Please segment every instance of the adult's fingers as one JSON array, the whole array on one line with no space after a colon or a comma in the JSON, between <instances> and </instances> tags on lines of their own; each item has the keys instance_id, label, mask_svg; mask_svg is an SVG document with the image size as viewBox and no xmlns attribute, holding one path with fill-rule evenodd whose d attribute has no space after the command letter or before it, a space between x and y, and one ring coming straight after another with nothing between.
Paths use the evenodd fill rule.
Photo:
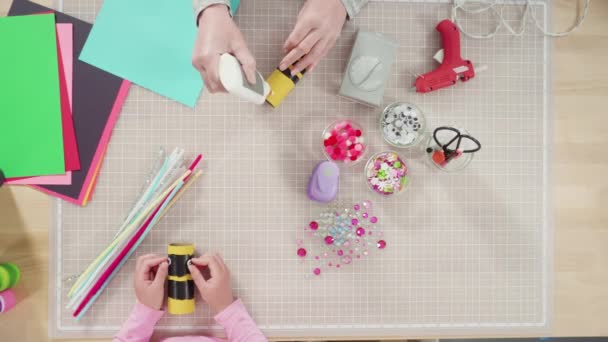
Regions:
<instances>
[{"instance_id":1,"label":"adult's fingers","mask_svg":"<svg viewBox=\"0 0 608 342\"><path fill-rule=\"evenodd\" d=\"M326 52L326 42L322 41L319 41L307 55L306 55L295 64L291 71L291 74L294 75L306 69L310 66L318 62Z\"/></svg>"},{"instance_id":2,"label":"adult's fingers","mask_svg":"<svg viewBox=\"0 0 608 342\"><path fill-rule=\"evenodd\" d=\"M200 73L203 80L205 86L210 93L215 93L225 91L219 79L219 54L214 54L210 53L202 56L198 56L193 59L193 65Z\"/></svg>"},{"instance_id":3,"label":"adult's fingers","mask_svg":"<svg viewBox=\"0 0 608 342\"><path fill-rule=\"evenodd\" d=\"M165 279L167 278L169 265L167 261L163 262L159 265L153 280L153 285L158 286L164 286Z\"/></svg>"},{"instance_id":4,"label":"adult's fingers","mask_svg":"<svg viewBox=\"0 0 608 342\"><path fill-rule=\"evenodd\" d=\"M284 70L311 51L320 39L321 37L319 33L313 31L305 37L303 41L288 52L279 65L280 70Z\"/></svg>"},{"instance_id":5,"label":"adult's fingers","mask_svg":"<svg viewBox=\"0 0 608 342\"><path fill-rule=\"evenodd\" d=\"M302 42L312 29L312 25L306 20L302 19L301 20L297 20L296 24L293 30L288 37L285 42L283 46L284 53L290 51Z\"/></svg>"},{"instance_id":6,"label":"adult's fingers","mask_svg":"<svg viewBox=\"0 0 608 342\"><path fill-rule=\"evenodd\" d=\"M234 54L241 64L246 76L249 83L254 84L256 83L256 63L255 59L247 47L244 42L243 42L233 49Z\"/></svg>"}]
</instances>

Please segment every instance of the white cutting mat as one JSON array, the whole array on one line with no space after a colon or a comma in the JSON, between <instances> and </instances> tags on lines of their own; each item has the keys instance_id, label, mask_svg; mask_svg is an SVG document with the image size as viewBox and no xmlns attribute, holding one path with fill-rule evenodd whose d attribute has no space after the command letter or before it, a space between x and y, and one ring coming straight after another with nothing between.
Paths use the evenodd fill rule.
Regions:
<instances>
[{"instance_id":1,"label":"white cutting mat","mask_svg":"<svg viewBox=\"0 0 608 342\"><path fill-rule=\"evenodd\" d=\"M268 336L378 336L540 333L549 326L551 307L550 275L552 250L551 229L547 218L548 78L548 41L531 27L522 39L501 34L487 42L462 38L463 56L478 65L488 64L489 70L467 83L426 95L407 92L413 81L411 74L429 71L435 67L432 56L441 45L435 25L450 14L447 2L425 2L375 2L368 5L355 20L348 22L337 45L312 74L308 74L278 110L250 105L227 95L203 95L195 111L133 85L110 143L92 202L84 209L57 201L53 233L51 330L54 335L80 337L109 336L118 330L134 303L132 280L135 257L147 253L165 253L168 242L193 242L201 253L208 250L221 251L233 274L235 291ZM342 172L340 199L347 203L372 198L388 243L386 250L350 267L313 278L308 264L302 264L296 255L296 235L324 208L306 199L306 186L311 169L323 158L320 147L320 133L334 118L347 117L360 122L366 130L371 153L389 149L378 130L378 111L335 96L358 28L383 32L399 41L398 57L385 94L385 105L397 100L413 102L426 112L431 127L452 123L465 128L481 141L483 148L466 172L446 175L428 166L419 151L399 150L411 170L412 186L399 197L382 199L369 192L362 178L362 165ZM81 322L76 322L64 308L70 276L77 275L110 241L135 198L160 146L185 148L190 154L204 153L204 175L147 238ZM291 30L302 1L244 0L236 18L264 76L269 74L280 61L282 44ZM163 318L157 327L171 334L214 329L208 308L198 301L196 315ZM102 1L64 0L63 11L92 22ZM466 20L470 30L485 30L495 23L488 15ZM548 7L543 3L534 5L540 19L547 17ZM509 5L505 12L515 19L522 7Z\"/></svg>"}]
</instances>

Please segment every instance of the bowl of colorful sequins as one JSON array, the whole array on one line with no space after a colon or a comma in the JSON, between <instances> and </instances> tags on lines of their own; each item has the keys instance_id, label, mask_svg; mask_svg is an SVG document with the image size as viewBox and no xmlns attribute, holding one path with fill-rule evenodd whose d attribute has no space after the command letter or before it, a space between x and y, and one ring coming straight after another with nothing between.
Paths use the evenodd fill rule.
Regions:
<instances>
[{"instance_id":1,"label":"bowl of colorful sequins","mask_svg":"<svg viewBox=\"0 0 608 342\"><path fill-rule=\"evenodd\" d=\"M419 144L423 139L426 126L426 122L424 114L418 107L412 104L404 102L395 102L386 107L380 116L380 129L386 142L391 145L398 148L404 148L413 147Z\"/></svg>"},{"instance_id":2,"label":"bowl of colorful sequins","mask_svg":"<svg viewBox=\"0 0 608 342\"><path fill-rule=\"evenodd\" d=\"M324 131L322 135L322 145L324 154L329 160L349 165L354 165L363 159L366 153L367 148L362 127L354 121L347 119L341 119L330 124Z\"/></svg>"},{"instance_id":3,"label":"bowl of colorful sequins","mask_svg":"<svg viewBox=\"0 0 608 342\"><path fill-rule=\"evenodd\" d=\"M366 182L371 190L378 194L386 196L397 194L402 192L408 187L410 180L408 169L405 163L397 153L392 151L387 151L378 153L371 157L368 161L364 169L364 174Z\"/></svg>"}]
</instances>

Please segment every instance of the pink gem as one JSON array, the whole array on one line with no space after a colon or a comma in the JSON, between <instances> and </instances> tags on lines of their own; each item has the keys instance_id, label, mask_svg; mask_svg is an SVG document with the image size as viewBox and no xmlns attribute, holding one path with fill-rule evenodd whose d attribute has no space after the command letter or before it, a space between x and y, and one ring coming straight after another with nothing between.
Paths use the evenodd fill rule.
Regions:
<instances>
[{"instance_id":1,"label":"pink gem","mask_svg":"<svg viewBox=\"0 0 608 342\"><path fill-rule=\"evenodd\" d=\"M331 236L329 235L325 237L324 240L327 245L329 245L333 244L334 240L335 239Z\"/></svg>"},{"instance_id":2,"label":"pink gem","mask_svg":"<svg viewBox=\"0 0 608 342\"><path fill-rule=\"evenodd\" d=\"M343 251L344 250L338 250L337 254L338 256L342 256L344 254Z\"/></svg>"},{"instance_id":3,"label":"pink gem","mask_svg":"<svg viewBox=\"0 0 608 342\"><path fill-rule=\"evenodd\" d=\"M384 249L386 246L386 242L383 240L379 240L377 243L377 247L380 249Z\"/></svg>"},{"instance_id":4,"label":"pink gem","mask_svg":"<svg viewBox=\"0 0 608 342\"><path fill-rule=\"evenodd\" d=\"M316 276L320 275L321 271L321 270L320 268L316 268L313 270L313 274L318 275Z\"/></svg>"},{"instance_id":5,"label":"pink gem","mask_svg":"<svg viewBox=\"0 0 608 342\"><path fill-rule=\"evenodd\" d=\"M356 229L356 234L357 236L361 236L365 234L365 229L361 227L360 227ZM355 241L358 242L358 240Z\"/></svg>"},{"instance_id":6,"label":"pink gem","mask_svg":"<svg viewBox=\"0 0 608 342\"><path fill-rule=\"evenodd\" d=\"M359 239L355 239L355 243L359 244L358 243L361 241Z\"/></svg>"},{"instance_id":7,"label":"pink gem","mask_svg":"<svg viewBox=\"0 0 608 342\"><path fill-rule=\"evenodd\" d=\"M378 221L377 217L374 216L370 218L370 222L373 223L377 223Z\"/></svg>"},{"instance_id":8,"label":"pink gem","mask_svg":"<svg viewBox=\"0 0 608 342\"><path fill-rule=\"evenodd\" d=\"M328 266L331 267L332 265L331 261L330 263L329 261Z\"/></svg>"},{"instance_id":9,"label":"pink gem","mask_svg":"<svg viewBox=\"0 0 608 342\"><path fill-rule=\"evenodd\" d=\"M353 254L353 250L350 250L349 253L352 254Z\"/></svg>"},{"instance_id":10,"label":"pink gem","mask_svg":"<svg viewBox=\"0 0 608 342\"><path fill-rule=\"evenodd\" d=\"M371 201L367 200L366 200L362 202L364 208L369 209L373 206L372 205Z\"/></svg>"},{"instance_id":11,"label":"pink gem","mask_svg":"<svg viewBox=\"0 0 608 342\"><path fill-rule=\"evenodd\" d=\"M366 212L362 214L363 219L364 218L368 218L368 213Z\"/></svg>"},{"instance_id":12,"label":"pink gem","mask_svg":"<svg viewBox=\"0 0 608 342\"><path fill-rule=\"evenodd\" d=\"M350 245L350 241L345 241L344 243L344 247L349 247Z\"/></svg>"},{"instance_id":13,"label":"pink gem","mask_svg":"<svg viewBox=\"0 0 608 342\"><path fill-rule=\"evenodd\" d=\"M366 256L370 253L366 250L362 252L364 253L363 254Z\"/></svg>"},{"instance_id":14,"label":"pink gem","mask_svg":"<svg viewBox=\"0 0 608 342\"><path fill-rule=\"evenodd\" d=\"M297 251L297 255L301 257L307 256L306 255L307 253L306 249L302 248L299 248Z\"/></svg>"},{"instance_id":15,"label":"pink gem","mask_svg":"<svg viewBox=\"0 0 608 342\"><path fill-rule=\"evenodd\" d=\"M352 261L352 257L350 256L344 256L342 259L342 263L346 264L350 264Z\"/></svg>"},{"instance_id":16,"label":"pink gem","mask_svg":"<svg viewBox=\"0 0 608 342\"><path fill-rule=\"evenodd\" d=\"M313 222L310 222L309 226L311 230L317 230L318 228L318 223L315 221L311 221Z\"/></svg>"},{"instance_id":17,"label":"pink gem","mask_svg":"<svg viewBox=\"0 0 608 342\"><path fill-rule=\"evenodd\" d=\"M371 231L369 231L368 234L369 235L371 236L373 232Z\"/></svg>"},{"instance_id":18,"label":"pink gem","mask_svg":"<svg viewBox=\"0 0 608 342\"><path fill-rule=\"evenodd\" d=\"M360 208L359 204L355 204L354 206L354 210L356 211L360 210Z\"/></svg>"},{"instance_id":19,"label":"pink gem","mask_svg":"<svg viewBox=\"0 0 608 342\"><path fill-rule=\"evenodd\" d=\"M358 225L358 219L355 218L351 220L352 225Z\"/></svg>"},{"instance_id":20,"label":"pink gem","mask_svg":"<svg viewBox=\"0 0 608 342\"><path fill-rule=\"evenodd\" d=\"M336 264L336 268L340 268L340 264Z\"/></svg>"},{"instance_id":21,"label":"pink gem","mask_svg":"<svg viewBox=\"0 0 608 342\"><path fill-rule=\"evenodd\" d=\"M320 259L319 256L315 256L315 259L318 260Z\"/></svg>"},{"instance_id":22,"label":"pink gem","mask_svg":"<svg viewBox=\"0 0 608 342\"><path fill-rule=\"evenodd\" d=\"M299 246L303 244L303 240L302 239L298 239L297 241L297 245Z\"/></svg>"},{"instance_id":23,"label":"pink gem","mask_svg":"<svg viewBox=\"0 0 608 342\"><path fill-rule=\"evenodd\" d=\"M328 257L328 253L325 252L323 255L324 258L327 258Z\"/></svg>"},{"instance_id":24,"label":"pink gem","mask_svg":"<svg viewBox=\"0 0 608 342\"><path fill-rule=\"evenodd\" d=\"M360 255L356 255L356 258L359 259L360 259Z\"/></svg>"}]
</instances>

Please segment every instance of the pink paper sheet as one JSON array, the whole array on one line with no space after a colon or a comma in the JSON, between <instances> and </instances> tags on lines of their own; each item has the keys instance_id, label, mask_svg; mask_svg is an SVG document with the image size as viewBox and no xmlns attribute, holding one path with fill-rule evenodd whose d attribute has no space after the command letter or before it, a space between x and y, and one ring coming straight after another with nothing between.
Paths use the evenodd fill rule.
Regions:
<instances>
[{"instance_id":1,"label":"pink paper sheet","mask_svg":"<svg viewBox=\"0 0 608 342\"><path fill-rule=\"evenodd\" d=\"M123 104L128 94L131 83L124 79L120 88L115 101L108 120L104 128L101 139L97 146L91 166L96 165L97 172L92 166L88 172L84 184L80 192L78 199L74 199L65 195L36 185L32 185L33 188L50 195L55 196L71 203L82 206L86 199L86 196L93 182L96 182L96 173L98 173L105 154L105 150L111 137L112 132L120 113Z\"/></svg>"},{"instance_id":2,"label":"pink paper sheet","mask_svg":"<svg viewBox=\"0 0 608 342\"><path fill-rule=\"evenodd\" d=\"M58 41L59 45L60 59L63 69L63 82L67 89L67 106L69 109L69 113L62 110L62 118L66 119L66 114L69 115L68 119L68 123L72 128L71 136L74 138L68 143L73 145L72 152L76 149L76 156L78 156L73 127L73 123L71 119L71 102L73 71L73 25L64 23L56 23ZM71 184L71 171L66 171L66 173L61 175L56 175L32 177L8 178L5 184L14 185L31 185L35 184L44 185L67 185ZM65 101L66 99L62 93L62 101ZM73 168L74 170L79 168L79 160L78 162L78 168ZM67 158L66 163L67 166Z\"/></svg>"}]
</instances>

